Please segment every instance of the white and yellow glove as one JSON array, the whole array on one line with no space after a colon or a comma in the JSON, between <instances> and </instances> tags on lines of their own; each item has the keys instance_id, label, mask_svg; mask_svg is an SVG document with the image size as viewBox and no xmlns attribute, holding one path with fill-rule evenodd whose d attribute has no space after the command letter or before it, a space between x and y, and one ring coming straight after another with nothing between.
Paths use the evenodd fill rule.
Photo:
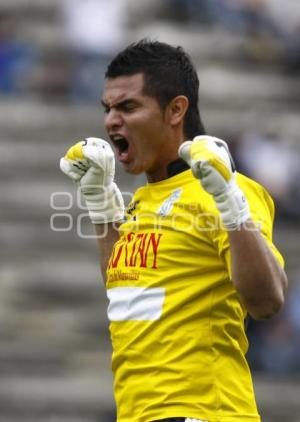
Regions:
<instances>
[{"instance_id":1,"label":"white and yellow glove","mask_svg":"<svg viewBox=\"0 0 300 422\"><path fill-rule=\"evenodd\" d=\"M102 224L117 221L122 219L124 215L124 204L121 192L114 182L115 168L115 163L114 154L109 144L105 141L99 138L90 137L77 143L69 149L64 157L60 161L60 167L63 172L79 185L81 191L85 199L91 221L95 224Z\"/></svg>"},{"instance_id":2,"label":"white and yellow glove","mask_svg":"<svg viewBox=\"0 0 300 422\"><path fill-rule=\"evenodd\" d=\"M202 136L197 136L191 141L184 142L180 147L178 152L180 157L189 164L195 177L199 179L203 188L213 196L217 207L220 213L223 224L226 229L236 229L250 217L249 207L246 198L236 182L236 173L233 161L226 143L222 140L214 137L204 135Z\"/></svg>"}]
</instances>

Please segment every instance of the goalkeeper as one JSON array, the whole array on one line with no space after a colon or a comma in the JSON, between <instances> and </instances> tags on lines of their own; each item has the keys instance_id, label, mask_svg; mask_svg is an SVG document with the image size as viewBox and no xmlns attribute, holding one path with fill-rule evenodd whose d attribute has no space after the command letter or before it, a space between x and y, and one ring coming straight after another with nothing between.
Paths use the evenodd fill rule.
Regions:
<instances>
[{"instance_id":1,"label":"goalkeeper","mask_svg":"<svg viewBox=\"0 0 300 422\"><path fill-rule=\"evenodd\" d=\"M243 323L248 313L255 319L270 318L282 308L287 286L282 257L272 242L273 202L264 188L236 171L226 142L205 134L198 108L198 76L189 58L182 48L155 41L142 40L119 53L108 66L102 102L105 114L104 123L112 148L105 140L89 137L73 146L61 160L61 169L78 184L85 198L90 217L99 236L99 254L108 296L108 313L113 350L112 365L118 422L197 422L259 422L250 371L245 357L248 345ZM131 202L125 210L121 193L114 181L114 158L121 163L125 171L132 174L146 173L148 183L136 191Z\"/></svg>"}]
</instances>

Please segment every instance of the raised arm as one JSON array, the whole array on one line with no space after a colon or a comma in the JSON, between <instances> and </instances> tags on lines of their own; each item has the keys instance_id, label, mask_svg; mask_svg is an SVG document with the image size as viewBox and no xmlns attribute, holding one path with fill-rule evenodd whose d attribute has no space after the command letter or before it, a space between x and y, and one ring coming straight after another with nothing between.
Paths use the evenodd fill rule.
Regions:
<instances>
[{"instance_id":1,"label":"raised arm","mask_svg":"<svg viewBox=\"0 0 300 422\"><path fill-rule=\"evenodd\" d=\"M101 224L95 224L95 228L97 236L97 241L99 253L99 259L100 267L103 279L104 283L105 281L106 271L112 251L113 247L115 243L119 238L119 234L117 228L117 223L108 223L105 227Z\"/></svg>"},{"instance_id":2,"label":"raised arm","mask_svg":"<svg viewBox=\"0 0 300 422\"><path fill-rule=\"evenodd\" d=\"M283 305L288 282L285 273L259 231L255 227L253 222L248 220L247 225L243 225L237 230L229 231L229 236L231 256L232 280L238 291L242 300L251 316L256 319L265 319L270 317L277 313Z\"/></svg>"},{"instance_id":3,"label":"raised arm","mask_svg":"<svg viewBox=\"0 0 300 422\"><path fill-rule=\"evenodd\" d=\"M235 181L235 168L226 143L219 139L208 136L200 136L195 138L193 142L189 141L182 144L179 150L179 155L191 166L194 176L199 179L204 189L213 196L224 226L228 231L231 256L232 280L249 314L256 319L263 319L268 318L277 313L283 304L287 285L287 278L278 261L255 225L251 218L247 201L243 193Z\"/></svg>"},{"instance_id":4,"label":"raised arm","mask_svg":"<svg viewBox=\"0 0 300 422\"><path fill-rule=\"evenodd\" d=\"M109 144L101 139L91 137L77 143L68 150L66 154L60 161L60 169L75 182L77 183L84 197L91 221L94 223L97 236L97 241L99 248L99 259L104 282L105 280L106 268L112 251L113 245L118 238L118 223L122 220L124 213L124 205L121 193L114 181L115 165L114 154Z\"/></svg>"}]
</instances>

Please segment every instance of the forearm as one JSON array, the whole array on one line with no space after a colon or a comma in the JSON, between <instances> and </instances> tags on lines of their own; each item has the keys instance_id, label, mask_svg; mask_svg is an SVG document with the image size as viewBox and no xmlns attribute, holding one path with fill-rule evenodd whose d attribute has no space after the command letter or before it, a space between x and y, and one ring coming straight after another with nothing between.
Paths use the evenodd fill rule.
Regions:
<instances>
[{"instance_id":1,"label":"forearm","mask_svg":"<svg viewBox=\"0 0 300 422\"><path fill-rule=\"evenodd\" d=\"M105 284L106 278L106 272L107 268L114 244L119 238L118 225L117 221L113 223L103 224L95 224L95 229L97 236L97 241L99 254L99 258L100 268L102 275Z\"/></svg>"},{"instance_id":2,"label":"forearm","mask_svg":"<svg viewBox=\"0 0 300 422\"><path fill-rule=\"evenodd\" d=\"M264 319L270 317L279 311L284 302L285 293L287 288L287 278L276 258L259 232L251 220L247 220L247 224L236 229L228 232L230 243L232 274L233 282L238 292L250 315L256 319Z\"/></svg>"}]
</instances>

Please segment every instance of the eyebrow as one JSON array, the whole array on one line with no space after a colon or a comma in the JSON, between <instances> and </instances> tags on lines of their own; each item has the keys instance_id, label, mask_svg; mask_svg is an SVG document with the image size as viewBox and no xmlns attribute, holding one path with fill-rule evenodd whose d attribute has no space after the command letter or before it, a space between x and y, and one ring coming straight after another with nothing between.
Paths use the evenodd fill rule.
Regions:
<instances>
[{"instance_id":1,"label":"eyebrow","mask_svg":"<svg viewBox=\"0 0 300 422\"><path fill-rule=\"evenodd\" d=\"M103 108L108 108L108 104L106 103L102 100L101 99L101 104Z\"/></svg>"},{"instance_id":2,"label":"eyebrow","mask_svg":"<svg viewBox=\"0 0 300 422\"><path fill-rule=\"evenodd\" d=\"M127 104L132 102L136 102L137 101L132 98L128 98L126 99L116 103L111 106L108 104L103 100L101 100L101 102L102 106L106 109L110 109L112 107L121 107Z\"/></svg>"}]
</instances>

